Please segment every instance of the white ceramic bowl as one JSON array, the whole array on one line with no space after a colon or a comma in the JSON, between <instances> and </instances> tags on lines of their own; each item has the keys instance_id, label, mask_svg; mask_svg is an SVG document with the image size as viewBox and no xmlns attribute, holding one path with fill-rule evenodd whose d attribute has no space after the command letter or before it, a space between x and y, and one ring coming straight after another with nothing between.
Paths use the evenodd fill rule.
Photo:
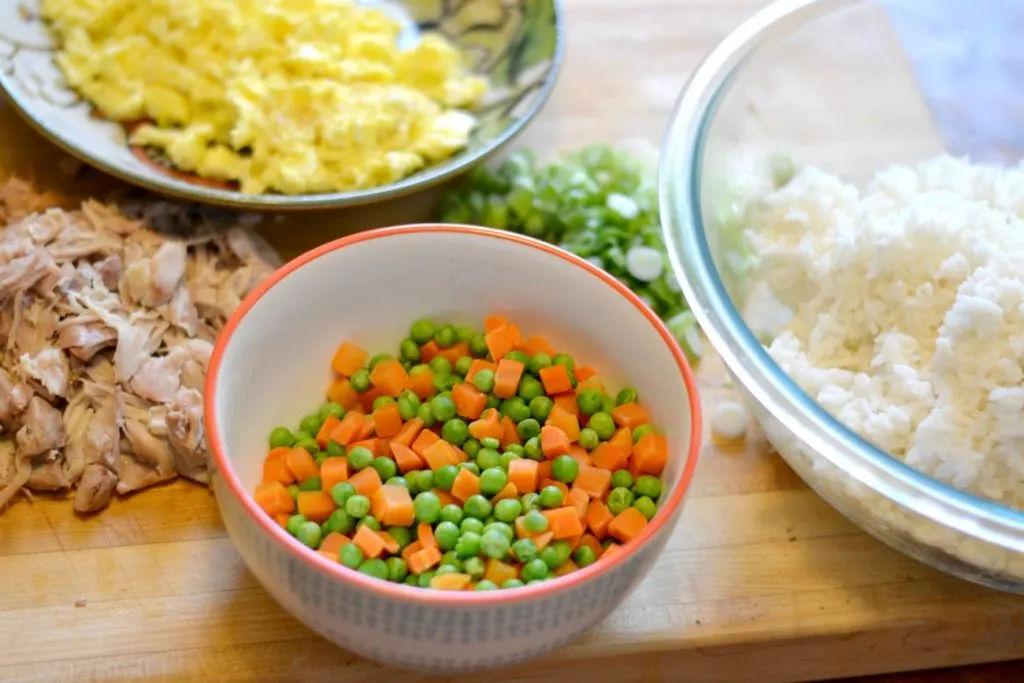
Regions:
<instances>
[{"instance_id":1,"label":"white ceramic bowl","mask_svg":"<svg viewBox=\"0 0 1024 683\"><path fill-rule=\"evenodd\" d=\"M281 268L248 297L224 329L210 365L206 395L206 423L215 466L214 490L228 532L251 571L286 610L330 641L372 659L397 666L443 672L464 671L518 663L560 646L607 616L645 576L671 535L695 467L700 444L700 411L692 372L667 329L626 287L585 261L546 244L514 234L467 226L423 225L377 230L334 241L302 256ZM659 511L643 533L616 556L562 578L520 589L488 592L454 592L429 590L379 581L333 563L299 544L256 506L250 495L260 478L268 430L278 424L293 424L321 403L330 378L329 361L339 341L351 338L369 349L394 349L413 319L425 316L479 326L488 313L505 313L527 333L543 333L555 346L596 367L611 387L632 384L667 437L671 454Z\"/></svg>"}]
</instances>

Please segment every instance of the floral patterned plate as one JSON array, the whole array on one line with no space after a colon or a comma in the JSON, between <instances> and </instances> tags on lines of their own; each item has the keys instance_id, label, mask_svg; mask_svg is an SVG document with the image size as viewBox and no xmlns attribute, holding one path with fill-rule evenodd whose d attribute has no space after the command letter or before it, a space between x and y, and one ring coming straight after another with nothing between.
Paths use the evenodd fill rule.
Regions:
<instances>
[{"instance_id":1,"label":"floral patterned plate","mask_svg":"<svg viewBox=\"0 0 1024 683\"><path fill-rule=\"evenodd\" d=\"M200 202L249 209L282 210L339 207L380 201L423 189L455 176L486 159L512 140L540 110L554 87L564 54L564 33L558 0L376 0L402 18L409 39L424 31L438 31L469 55L475 71L489 78L491 89L477 112L478 121L466 149L449 159L389 185L360 191L303 195L245 194L173 169L128 144L123 126L94 117L91 107L66 85L52 57L56 45L45 24L37 17L38 0L5 0L0 3L0 86L18 111L40 132L78 158L126 181L168 195Z\"/></svg>"}]
</instances>

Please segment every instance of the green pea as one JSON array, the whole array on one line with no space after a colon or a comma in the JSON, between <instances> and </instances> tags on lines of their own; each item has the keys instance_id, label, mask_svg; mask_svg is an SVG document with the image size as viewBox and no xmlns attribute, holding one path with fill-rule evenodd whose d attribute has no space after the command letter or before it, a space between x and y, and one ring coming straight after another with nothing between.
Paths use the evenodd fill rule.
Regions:
<instances>
[{"instance_id":1,"label":"green pea","mask_svg":"<svg viewBox=\"0 0 1024 683\"><path fill-rule=\"evenodd\" d=\"M618 392L615 400L617 407L628 403L636 403L638 400L638 395L636 389L632 387L625 387Z\"/></svg>"},{"instance_id":2,"label":"green pea","mask_svg":"<svg viewBox=\"0 0 1024 683\"><path fill-rule=\"evenodd\" d=\"M480 544L482 552L489 557L497 559L503 559L510 549L510 543L507 537L497 530L486 530L482 536Z\"/></svg>"},{"instance_id":3,"label":"green pea","mask_svg":"<svg viewBox=\"0 0 1024 683\"><path fill-rule=\"evenodd\" d=\"M589 416L600 411L603 407L603 396L601 392L594 390L589 390L581 392L577 396L577 405L581 413Z\"/></svg>"},{"instance_id":4,"label":"green pea","mask_svg":"<svg viewBox=\"0 0 1024 683\"><path fill-rule=\"evenodd\" d=\"M322 426L323 422L323 418L318 414L311 414L304 417L300 423L300 430L305 431L311 434L317 434Z\"/></svg>"},{"instance_id":5,"label":"green pea","mask_svg":"<svg viewBox=\"0 0 1024 683\"><path fill-rule=\"evenodd\" d=\"M484 575L486 568L484 561L478 557L474 556L466 559L463 563L463 569L465 573L470 575L475 580L477 580ZM494 584L489 581L485 583L489 583L493 586Z\"/></svg>"},{"instance_id":6,"label":"green pea","mask_svg":"<svg viewBox=\"0 0 1024 683\"><path fill-rule=\"evenodd\" d=\"M348 543L341 547L339 554L339 561L345 566L352 569L356 569L360 566L364 559L364 555L361 549L353 543Z\"/></svg>"},{"instance_id":7,"label":"green pea","mask_svg":"<svg viewBox=\"0 0 1024 683\"><path fill-rule=\"evenodd\" d=\"M452 363L446 358L441 356L437 356L430 361L430 366L435 375L439 374L442 375L450 375L452 372Z\"/></svg>"},{"instance_id":8,"label":"green pea","mask_svg":"<svg viewBox=\"0 0 1024 683\"><path fill-rule=\"evenodd\" d=\"M356 495L356 491L352 484L345 482L340 482L333 487L330 493L336 505L340 507L344 507L346 503L352 496Z\"/></svg>"},{"instance_id":9,"label":"green pea","mask_svg":"<svg viewBox=\"0 0 1024 683\"><path fill-rule=\"evenodd\" d=\"M442 491L450 491L458 474L458 469L455 465L447 464L438 468L434 475L434 483L437 488Z\"/></svg>"},{"instance_id":10,"label":"green pea","mask_svg":"<svg viewBox=\"0 0 1024 683\"><path fill-rule=\"evenodd\" d=\"M406 578L402 583L406 585L417 587L419 586L419 575L409 574Z\"/></svg>"},{"instance_id":11,"label":"green pea","mask_svg":"<svg viewBox=\"0 0 1024 683\"><path fill-rule=\"evenodd\" d=\"M554 406L553 400L546 396L538 396L530 401L529 407L531 416L536 420L540 422L546 421L550 414Z\"/></svg>"},{"instance_id":12,"label":"green pea","mask_svg":"<svg viewBox=\"0 0 1024 683\"><path fill-rule=\"evenodd\" d=\"M485 335L479 333L474 336L470 342L470 351L474 358L484 358L488 355L489 351L486 341Z\"/></svg>"},{"instance_id":13,"label":"green pea","mask_svg":"<svg viewBox=\"0 0 1024 683\"><path fill-rule=\"evenodd\" d=\"M420 360L421 354L419 345L412 338L407 338L400 343L399 352L402 359L414 363L418 363Z\"/></svg>"},{"instance_id":14,"label":"green pea","mask_svg":"<svg viewBox=\"0 0 1024 683\"><path fill-rule=\"evenodd\" d=\"M471 458L475 458L481 447L481 443L474 438L470 438L465 441L461 447L463 451Z\"/></svg>"},{"instance_id":15,"label":"green pea","mask_svg":"<svg viewBox=\"0 0 1024 683\"><path fill-rule=\"evenodd\" d=\"M400 416L403 420L410 420L416 417L421 403L418 397L414 392L406 391L398 398L397 403Z\"/></svg>"},{"instance_id":16,"label":"green pea","mask_svg":"<svg viewBox=\"0 0 1024 683\"><path fill-rule=\"evenodd\" d=\"M318 467L322 467L324 463L328 457L325 452L320 452L313 457Z\"/></svg>"},{"instance_id":17,"label":"green pea","mask_svg":"<svg viewBox=\"0 0 1024 683\"><path fill-rule=\"evenodd\" d=\"M462 445L469 437L469 432L467 424L461 419L457 418L451 418L446 421L442 428L442 438L448 442L457 445Z\"/></svg>"},{"instance_id":18,"label":"green pea","mask_svg":"<svg viewBox=\"0 0 1024 683\"><path fill-rule=\"evenodd\" d=\"M365 516L356 523L356 530L363 526L368 527L374 531L381 531L381 524L376 518L371 515Z\"/></svg>"},{"instance_id":19,"label":"green pea","mask_svg":"<svg viewBox=\"0 0 1024 683\"><path fill-rule=\"evenodd\" d=\"M468 558L477 556L480 551L480 543L481 539L480 532L474 531L463 531L456 544L455 549L456 554L462 558Z\"/></svg>"},{"instance_id":20,"label":"green pea","mask_svg":"<svg viewBox=\"0 0 1024 683\"><path fill-rule=\"evenodd\" d=\"M388 574L388 580L398 583L402 582L408 577L408 568L404 560L399 557L390 557L385 562Z\"/></svg>"},{"instance_id":21,"label":"green pea","mask_svg":"<svg viewBox=\"0 0 1024 683\"><path fill-rule=\"evenodd\" d=\"M404 476L393 476L384 482L389 485L399 486L408 489L408 483Z\"/></svg>"},{"instance_id":22,"label":"green pea","mask_svg":"<svg viewBox=\"0 0 1024 683\"><path fill-rule=\"evenodd\" d=\"M425 492L430 491L434 486L434 473L430 470L421 470L415 475L416 483L416 487L418 491Z\"/></svg>"},{"instance_id":23,"label":"green pea","mask_svg":"<svg viewBox=\"0 0 1024 683\"><path fill-rule=\"evenodd\" d=\"M652 426L648 424L643 424L634 428L631 435L632 437L633 443L638 443L642 437L655 431Z\"/></svg>"},{"instance_id":24,"label":"green pea","mask_svg":"<svg viewBox=\"0 0 1024 683\"><path fill-rule=\"evenodd\" d=\"M413 497L425 489L421 489L418 484L418 477L421 471L422 470L410 470L403 475L407 482L407 487L410 493Z\"/></svg>"},{"instance_id":25,"label":"green pea","mask_svg":"<svg viewBox=\"0 0 1024 683\"><path fill-rule=\"evenodd\" d=\"M463 509L458 505L453 503L443 506L440 513L440 520L459 525L463 519L464 515Z\"/></svg>"},{"instance_id":26,"label":"green pea","mask_svg":"<svg viewBox=\"0 0 1024 683\"><path fill-rule=\"evenodd\" d=\"M370 450L362 446L357 446L350 449L347 454L348 464L350 468L355 471L359 471L367 467L371 466L374 460L374 455Z\"/></svg>"},{"instance_id":27,"label":"green pea","mask_svg":"<svg viewBox=\"0 0 1024 683\"><path fill-rule=\"evenodd\" d=\"M481 591L498 590L498 586L490 580L480 580L473 589L476 591Z\"/></svg>"},{"instance_id":28,"label":"green pea","mask_svg":"<svg viewBox=\"0 0 1024 683\"><path fill-rule=\"evenodd\" d=\"M404 359L400 360L400 364L404 370L409 371L414 364L414 362Z\"/></svg>"},{"instance_id":29,"label":"green pea","mask_svg":"<svg viewBox=\"0 0 1024 683\"><path fill-rule=\"evenodd\" d=\"M414 513L417 521L429 524L434 524L440 519L441 503L439 497L434 493L430 491L423 491L416 496L414 500Z\"/></svg>"},{"instance_id":30,"label":"green pea","mask_svg":"<svg viewBox=\"0 0 1024 683\"><path fill-rule=\"evenodd\" d=\"M410 338L416 343L422 345L427 343L433 339L437 329L437 324L433 321L429 319L420 319L413 323L410 330Z\"/></svg>"},{"instance_id":31,"label":"green pea","mask_svg":"<svg viewBox=\"0 0 1024 683\"><path fill-rule=\"evenodd\" d=\"M431 411L435 419L441 422L445 422L455 417L456 413L455 405L451 398L443 395L437 395L431 401Z\"/></svg>"},{"instance_id":32,"label":"green pea","mask_svg":"<svg viewBox=\"0 0 1024 683\"><path fill-rule=\"evenodd\" d=\"M614 435L616 428L613 418L609 413L601 411L591 415L588 423L588 427L594 430L602 441L610 439Z\"/></svg>"},{"instance_id":33,"label":"green pea","mask_svg":"<svg viewBox=\"0 0 1024 683\"><path fill-rule=\"evenodd\" d=\"M295 445L296 439L290 430L284 427L276 427L271 432L269 436L269 444L270 448L280 448L285 447L289 448Z\"/></svg>"},{"instance_id":34,"label":"green pea","mask_svg":"<svg viewBox=\"0 0 1024 683\"><path fill-rule=\"evenodd\" d=\"M417 410L416 416L424 423L424 427L429 428L436 424L436 420L433 414L430 403L423 403Z\"/></svg>"},{"instance_id":35,"label":"green pea","mask_svg":"<svg viewBox=\"0 0 1024 683\"><path fill-rule=\"evenodd\" d=\"M449 550L444 553L439 563L441 565L450 565L454 567L460 572L463 568L463 563L454 550Z\"/></svg>"},{"instance_id":36,"label":"green pea","mask_svg":"<svg viewBox=\"0 0 1024 683\"><path fill-rule=\"evenodd\" d=\"M502 453L500 457L499 465L502 469L507 471L511 462L517 459L521 459L521 456L511 451L507 451Z\"/></svg>"},{"instance_id":37,"label":"green pea","mask_svg":"<svg viewBox=\"0 0 1024 683\"><path fill-rule=\"evenodd\" d=\"M322 419L326 420L327 417L333 417L340 420L345 416L346 412L344 408L339 404L333 401L325 403L320 409L319 413Z\"/></svg>"},{"instance_id":38,"label":"green pea","mask_svg":"<svg viewBox=\"0 0 1024 683\"><path fill-rule=\"evenodd\" d=\"M375 558L364 560L358 567L359 572L381 580L387 580L389 577L389 570L385 561L381 559Z\"/></svg>"},{"instance_id":39,"label":"green pea","mask_svg":"<svg viewBox=\"0 0 1024 683\"><path fill-rule=\"evenodd\" d=\"M429 372L433 375L433 370L429 364L420 363L412 366L408 371L409 376L417 376Z\"/></svg>"},{"instance_id":40,"label":"green pea","mask_svg":"<svg viewBox=\"0 0 1024 683\"><path fill-rule=\"evenodd\" d=\"M613 489L618 488L624 488L628 489L632 488L634 481L632 474L627 470L621 469L613 472L611 479L611 486Z\"/></svg>"},{"instance_id":41,"label":"green pea","mask_svg":"<svg viewBox=\"0 0 1024 683\"><path fill-rule=\"evenodd\" d=\"M654 476L644 474L638 477L634 487L634 492L636 496L647 497L653 500L657 499L661 494L662 487L660 479Z\"/></svg>"},{"instance_id":42,"label":"green pea","mask_svg":"<svg viewBox=\"0 0 1024 683\"><path fill-rule=\"evenodd\" d=\"M481 445L485 448L496 450L501 447L501 443L498 439L491 437L486 437L481 440Z\"/></svg>"},{"instance_id":43,"label":"green pea","mask_svg":"<svg viewBox=\"0 0 1024 683\"><path fill-rule=\"evenodd\" d=\"M591 427L586 427L581 430L578 442L581 447L588 451L592 450L598 446L600 442L600 439L595 431Z\"/></svg>"},{"instance_id":44,"label":"green pea","mask_svg":"<svg viewBox=\"0 0 1024 683\"><path fill-rule=\"evenodd\" d=\"M543 562L549 571L554 571L563 565L565 561L561 561L558 553L551 544L540 551L538 559Z\"/></svg>"},{"instance_id":45,"label":"green pea","mask_svg":"<svg viewBox=\"0 0 1024 683\"><path fill-rule=\"evenodd\" d=\"M532 539L524 538L514 542L512 546L512 550L519 562L524 563L528 562L536 558L539 552L535 542Z\"/></svg>"},{"instance_id":46,"label":"green pea","mask_svg":"<svg viewBox=\"0 0 1024 683\"><path fill-rule=\"evenodd\" d=\"M485 410L496 409L501 405L502 400L492 394L488 394L486 399Z\"/></svg>"},{"instance_id":47,"label":"green pea","mask_svg":"<svg viewBox=\"0 0 1024 683\"><path fill-rule=\"evenodd\" d=\"M526 514L523 522L526 529L532 533L544 533L548 528L548 519L543 513L538 510L532 510ZM558 494L561 494L560 489Z\"/></svg>"},{"instance_id":48,"label":"green pea","mask_svg":"<svg viewBox=\"0 0 1024 683\"><path fill-rule=\"evenodd\" d=\"M471 517L464 517L463 521L460 524L460 531L462 534L469 533L475 533L479 534L482 533L484 526L483 522L479 519Z\"/></svg>"},{"instance_id":49,"label":"green pea","mask_svg":"<svg viewBox=\"0 0 1024 683\"><path fill-rule=\"evenodd\" d=\"M457 382L457 378L450 374L444 373L435 373L432 381L435 389L439 392L449 391Z\"/></svg>"},{"instance_id":50,"label":"green pea","mask_svg":"<svg viewBox=\"0 0 1024 683\"><path fill-rule=\"evenodd\" d=\"M522 512L522 506L519 500L513 498L511 499L504 499L496 503L494 507L494 515L497 520L506 523L513 523Z\"/></svg>"},{"instance_id":51,"label":"green pea","mask_svg":"<svg viewBox=\"0 0 1024 683\"><path fill-rule=\"evenodd\" d=\"M413 540L413 534L412 530L406 527L393 526L386 529L388 533L402 549L408 546Z\"/></svg>"},{"instance_id":52,"label":"green pea","mask_svg":"<svg viewBox=\"0 0 1024 683\"><path fill-rule=\"evenodd\" d=\"M569 560L572 552L572 547L568 541L564 540L558 540L547 547L552 547L558 555L561 564L563 564Z\"/></svg>"},{"instance_id":53,"label":"green pea","mask_svg":"<svg viewBox=\"0 0 1024 683\"><path fill-rule=\"evenodd\" d=\"M454 573L460 573L461 566L454 564L442 563L436 571L435 575L440 576L447 574Z\"/></svg>"},{"instance_id":54,"label":"green pea","mask_svg":"<svg viewBox=\"0 0 1024 683\"><path fill-rule=\"evenodd\" d=\"M449 348L455 344L457 339L457 335L455 327L450 324L444 324L434 333L434 338L438 346L443 349Z\"/></svg>"},{"instance_id":55,"label":"green pea","mask_svg":"<svg viewBox=\"0 0 1024 683\"><path fill-rule=\"evenodd\" d=\"M480 470L479 466L474 462L465 462L458 465L459 468L468 470L471 473L479 477Z\"/></svg>"},{"instance_id":56,"label":"green pea","mask_svg":"<svg viewBox=\"0 0 1024 683\"><path fill-rule=\"evenodd\" d=\"M457 341L463 343L470 343L476 335L476 331L470 326L457 326L455 329Z\"/></svg>"},{"instance_id":57,"label":"green pea","mask_svg":"<svg viewBox=\"0 0 1024 683\"><path fill-rule=\"evenodd\" d=\"M295 536L299 541L308 547L315 549L319 546L322 536L322 531L320 525L315 522L310 521L306 521L298 525Z\"/></svg>"},{"instance_id":58,"label":"green pea","mask_svg":"<svg viewBox=\"0 0 1024 683\"><path fill-rule=\"evenodd\" d=\"M460 537L459 528L456 523L449 521L442 521L437 526L434 532L435 539L440 549L447 551L454 550Z\"/></svg>"},{"instance_id":59,"label":"green pea","mask_svg":"<svg viewBox=\"0 0 1024 683\"><path fill-rule=\"evenodd\" d=\"M537 493L531 492L521 495L520 501L522 508L525 513L529 513L531 511L540 509L539 502L539 497Z\"/></svg>"},{"instance_id":60,"label":"green pea","mask_svg":"<svg viewBox=\"0 0 1024 683\"><path fill-rule=\"evenodd\" d=\"M365 496L357 494L349 497L345 504L345 511L351 516L358 519L368 515L370 510L370 500Z\"/></svg>"},{"instance_id":61,"label":"green pea","mask_svg":"<svg viewBox=\"0 0 1024 683\"><path fill-rule=\"evenodd\" d=\"M544 388L540 381L529 375L524 375L520 380L518 390L518 394L524 401L528 402L540 396L544 395Z\"/></svg>"},{"instance_id":62,"label":"green pea","mask_svg":"<svg viewBox=\"0 0 1024 683\"><path fill-rule=\"evenodd\" d=\"M320 451L318 444L312 437L307 439L302 439L296 443L296 447L304 449L312 455L317 455Z\"/></svg>"},{"instance_id":63,"label":"green pea","mask_svg":"<svg viewBox=\"0 0 1024 683\"><path fill-rule=\"evenodd\" d=\"M539 353L531 357L527 365L528 372L535 376L539 376L540 371L551 366L552 362L550 355Z\"/></svg>"},{"instance_id":64,"label":"green pea","mask_svg":"<svg viewBox=\"0 0 1024 683\"><path fill-rule=\"evenodd\" d=\"M573 552L573 559L576 565L582 568L586 567L592 564L597 560L597 556L591 547L582 545Z\"/></svg>"},{"instance_id":65,"label":"green pea","mask_svg":"<svg viewBox=\"0 0 1024 683\"><path fill-rule=\"evenodd\" d=\"M299 486L293 484L288 486L287 489L288 492L295 500L300 492Z\"/></svg>"},{"instance_id":66,"label":"green pea","mask_svg":"<svg viewBox=\"0 0 1024 683\"><path fill-rule=\"evenodd\" d=\"M372 410L376 411L377 410L396 401L393 398L388 396L378 396L374 401L372 405Z\"/></svg>"},{"instance_id":67,"label":"green pea","mask_svg":"<svg viewBox=\"0 0 1024 683\"><path fill-rule=\"evenodd\" d=\"M518 423L516 432L517 430L518 437L524 441L540 436L541 428L540 424L535 418L529 417Z\"/></svg>"},{"instance_id":68,"label":"green pea","mask_svg":"<svg viewBox=\"0 0 1024 683\"><path fill-rule=\"evenodd\" d=\"M539 495L539 501L542 507L547 508L556 508L562 506L564 499L564 494L562 490L555 486L546 486L541 491Z\"/></svg>"},{"instance_id":69,"label":"green pea","mask_svg":"<svg viewBox=\"0 0 1024 683\"><path fill-rule=\"evenodd\" d=\"M575 361L569 354L556 354L552 359L552 365L563 365L568 371L572 377L572 372L575 368Z\"/></svg>"},{"instance_id":70,"label":"green pea","mask_svg":"<svg viewBox=\"0 0 1024 683\"><path fill-rule=\"evenodd\" d=\"M613 398L608 395L603 395L602 399L603 401L603 406L602 411L611 415L615 407L615 403Z\"/></svg>"},{"instance_id":71,"label":"green pea","mask_svg":"<svg viewBox=\"0 0 1024 683\"><path fill-rule=\"evenodd\" d=\"M500 466L500 455L497 451L490 448L481 448L478 452L476 458L476 463L481 470L483 471Z\"/></svg>"},{"instance_id":72,"label":"green pea","mask_svg":"<svg viewBox=\"0 0 1024 683\"><path fill-rule=\"evenodd\" d=\"M300 526L308 520L304 515L299 514L295 514L290 516L286 524L286 530L293 536L297 535Z\"/></svg>"},{"instance_id":73,"label":"green pea","mask_svg":"<svg viewBox=\"0 0 1024 683\"><path fill-rule=\"evenodd\" d=\"M472 383L480 392L488 393L492 391L494 387L495 374L492 370L485 368L477 371L473 376Z\"/></svg>"},{"instance_id":74,"label":"green pea","mask_svg":"<svg viewBox=\"0 0 1024 683\"><path fill-rule=\"evenodd\" d=\"M326 456L330 458L337 457L346 457L346 450L342 445L332 439L329 439L326 451Z\"/></svg>"},{"instance_id":75,"label":"green pea","mask_svg":"<svg viewBox=\"0 0 1024 683\"><path fill-rule=\"evenodd\" d=\"M397 467L394 461L385 457L378 457L373 460L372 465L377 472L383 482L397 475Z\"/></svg>"},{"instance_id":76,"label":"green pea","mask_svg":"<svg viewBox=\"0 0 1024 683\"><path fill-rule=\"evenodd\" d=\"M481 492L486 496L493 496L502 491L507 483L507 473L498 466L494 466L483 470L480 476L479 483Z\"/></svg>"},{"instance_id":77,"label":"green pea","mask_svg":"<svg viewBox=\"0 0 1024 683\"><path fill-rule=\"evenodd\" d=\"M471 356L461 356L456 362L454 368L455 373L464 377L468 372L473 360Z\"/></svg>"},{"instance_id":78,"label":"green pea","mask_svg":"<svg viewBox=\"0 0 1024 683\"><path fill-rule=\"evenodd\" d=\"M429 570L419 575L419 586L423 588L429 588L431 581L434 577L436 573L434 570Z\"/></svg>"},{"instance_id":79,"label":"green pea","mask_svg":"<svg viewBox=\"0 0 1024 683\"><path fill-rule=\"evenodd\" d=\"M633 493L627 488L621 487L612 489L608 496L606 504L613 515L617 515L632 505L634 498Z\"/></svg>"},{"instance_id":80,"label":"green pea","mask_svg":"<svg viewBox=\"0 0 1024 683\"><path fill-rule=\"evenodd\" d=\"M546 457L543 453L540 443L539 437L534 437L529 439L528 439L524 445L524 454L526 458L540 462L546 461Z\"/></svg>"},{"instance_id":81,"label":"green pea","mask_svg":"<svg viewBox=\"0 0 1024 683\"><path fill-rule=\"evenodd\" d=\"M294 434L296 442L296 447L300 442L309 440L314 439L314 435L302 430L297 430Z\"/></svg>"},{"instance_id":82,"label":"green pea","mask_svg":"<svg viewBox=\"0 0 1024 683\"><path fill-rule=\"evenodd\" d=\"M474 494L467 499L464 504L464 511L465 515L479 519L484 520L491 514L492 508L491 503L483 496L479 494Z\"/></svg>"},{"instance_id":83,"label":"green pea","mask_svg":"<svg viewBox=\"0 0 1024 683\"><path fill-rule=\"evenodd\" d=\"M531 411L525 400L519 397L515 397L508 399L502 404L503 412L505 414L517 424L531 417Z\"/></svg>"},{"instance_id":84,"label":"green pea","mask_svg":"<svg viewBox=\"0 0 1024 683\"><path fill-rule=\"evenodd\" d=\"M380 353L371 357L367 365L368 369L372 372L379 363L389 360L393 360L393 358L390 354L386 353Z\"/></svg>"},{"instance_id":85,"label":"green pea","mask_svg":"<svg viewBox=\"0 0 1024 683\"><path fill-rule=\"evenodd\" d=\"M353 389L360 393L367 391L371 387L370 373L368 369L362 368L354 373L350 378L350 383Z\"/></svg>"},{"instance_id":86,"label":"green pea","mask_svg":"<svg viewBox=\"0 0 1024 683\"><path fill-rule=\"evenodd\" d=\"M575 480L579 473L579 464L572 456L566 455L559 455L554 460L552 464L552 474L556 480L560 481L566 484L570 484Z\"/></svg>"},{"instance_id":87,"label":"green pea","mask_svg":"<svg viewBox=\"0 0 1024 683\"><path fill-rule=\"evenodd\" d=\"M512 443L505 447L505 452L509 452L521 457L524 455L524 450L523 446L519 444Z\"/></svg>"},{"instance_id":88,"label":"green pea","mask_svg":"<svg viewBox=\"0 0 1024 683\"><path fill-rule=\"evenodd\" d=\"M519 579L513 578L507 580L501 585L501 589L508 589L519 588L525 586L525 583Z\"/></svg>"},{"instance_id":89,"label":"green pea","mask_svg":"<svg viewBox=\"0 0 1024 683\"><path fill-rule=\"evenodd\" d=\"M521 570L522 579L528 582L546 579L549 573L548 565L540 558L536 558L524 564Z\"/></svg>"},{"instance_id":90,"label":"green pea","mask_svg":"<svg viewBox=\"0 0 1024 683\"><path fill-rule=\"evenodd\" d=\"M657 509L656 503L649 497L645 496L641 496L634 501L633 506L640 511L648 521L652 519L656 513Z\"/></svg>"}]
</instances>

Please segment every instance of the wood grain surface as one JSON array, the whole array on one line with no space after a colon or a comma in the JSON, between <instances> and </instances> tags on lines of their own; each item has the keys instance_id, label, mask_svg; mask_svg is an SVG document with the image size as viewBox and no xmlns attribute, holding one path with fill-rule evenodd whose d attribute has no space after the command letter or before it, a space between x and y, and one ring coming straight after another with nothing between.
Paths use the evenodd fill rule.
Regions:
<instances>
[{"instance_id":1,"label":"wood grain surface","mask_svg":"<svg viewBox=\"0 0 1024 683\"><path fill-rule=\"evenodd\" d=\"M952 579L900 555L867 536L813 495L753 429L744 443L707 445L681 522L659 565L621 608L584 638L537 663L507 671L449 679L387 669L346 653L313 636L276 605L249 574L225 534L209 491L180 481L118 501L96 518L76 518L68 500L41 497L16 504L0 516L0 679L15 681L345 681L349 683L471 683L475 682L552 683L576 676L598 683L689 681L693 683L787 683L1014 659L1024 653L1024 600ZM521 142L550 151L600 141L659 140L674 98L702 54L761 2L747 0L567 0L569 47L565 70L554 98ZM0 173L26 175L72 199L109 190L115 185L92 171L78 169L21 123L8 107L0 107ZM436 192L369 209L268 218L262 230L288 255L343 234L381 224L429 219ZM716 358L709 358L699 371L704 409L734 395ZM986 679L904 679L899 683L983 683ZM919 97L912 82L893 95Z\"/></svg>"}]
</instances>

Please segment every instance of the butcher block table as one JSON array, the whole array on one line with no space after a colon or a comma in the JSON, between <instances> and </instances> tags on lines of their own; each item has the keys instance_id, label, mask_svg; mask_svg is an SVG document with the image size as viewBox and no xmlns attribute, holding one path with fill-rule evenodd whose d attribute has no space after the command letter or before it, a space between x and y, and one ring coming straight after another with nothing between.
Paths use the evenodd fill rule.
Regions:
<instances>
[{"instance_id":1,"label":"butcher block table","mask_svg":"<svg viewBox=\"0 0 1024 683\"><path fill-rule=\"evenodd\" d=\"M182 481L115 501L107 511L88 519L74 516L69 499L18 499L0 518L0 681L218 681L472 682L553 683L577 677L592 683L683 681L694 683L787 683L1008 660L1024 656L1024 598L996 593L943 575L898 554L857 529L810 492L753 428L745 443L714 444L709 435L683 517L658 566L611 617L579 641L536 663L502 672L447 679L385 668L336 648L307 631L275 604L248 572L225 533L210 492ZM659 141L676 94L702 55L761 2L754 0L567 0L568 58L555 96L519 142L542 149L573 148L590 142ZM73 201L112 190L117 184L56 152L0 102L0 174L25 176ZM262 230L286 257L345 233L380 225L428 219L439 195L434 191L385 206L342 212L266 217ZM914 683L1000 683L1024 680L1020 667L902 679L877 679ZM718 359L709 356L698 370L705 413L733 395ZM892 97L920 97L908 75Z\"/></svg>"}]
</instances>

